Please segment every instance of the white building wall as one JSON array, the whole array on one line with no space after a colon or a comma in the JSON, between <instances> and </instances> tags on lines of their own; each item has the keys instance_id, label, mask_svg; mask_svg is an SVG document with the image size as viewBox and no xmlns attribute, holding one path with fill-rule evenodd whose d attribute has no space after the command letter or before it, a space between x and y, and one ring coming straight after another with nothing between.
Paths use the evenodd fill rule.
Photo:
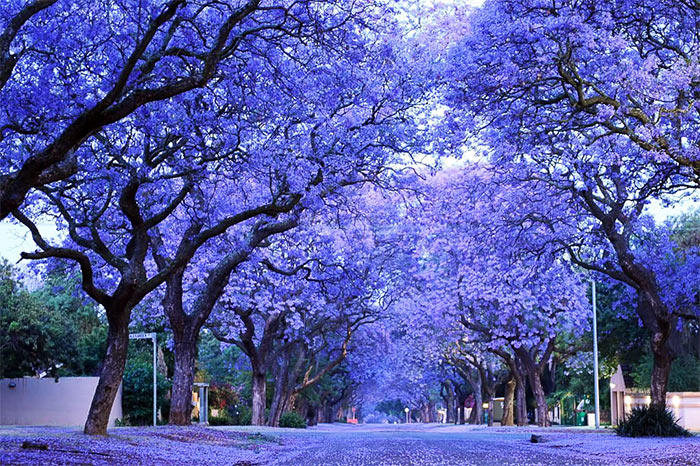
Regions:
<instances>
[{"instance_id":1,"label":"white building wall","mask_svg":"<svg viewBox=\"0 0 700 466\"><path fill-rule=\"evenodd\" d=\"M0 379L0 425L34 425L57 426L81 426L85 423L89 409L99 378L95 377L62 377L56 382L54 378L34 378ZM115 420L122 418L122 389L120 385L110 416L109 426L113 428Z\"/></svg>"}]
</instances>

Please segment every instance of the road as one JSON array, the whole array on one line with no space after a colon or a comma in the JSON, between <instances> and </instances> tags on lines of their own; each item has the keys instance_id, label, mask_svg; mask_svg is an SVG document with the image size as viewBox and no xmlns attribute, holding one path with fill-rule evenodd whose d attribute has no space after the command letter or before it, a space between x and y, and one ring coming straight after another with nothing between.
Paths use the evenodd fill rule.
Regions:
<instances>
[{"instance_id":1,"label":"road","mask_svg":"<svg viewBox=\"0 0 700 466\"><path fill-rule=\"evenodd\" d=\"M280 435L285 447L277 452L274 458L261 458L260 465L331 466L463 466L478 465L482 466L537 465L611 465L610 458L586 457L568 449L566 444L561 444L563 438L569 439L570 434L544 433L545 441L550 443L534 444L530 442L531 431L512 429L501 429L497 431L467 426L416 425L412 426L401 425L393 426L344 426L340 425L320 426L304 431L265 431L269 435ZM575 433L578 437L591 435L612 438L611 434L593 434Z\"/></svg>"},{"instance_id":2,"label":"road","mask_svg":"<svg viewBox=\"0 0 700 466\"><path fill-rule=\"evenodd\" d=\"M653 438L639 439L620 438L610 431L596 432L590 429L558 428L539 429L535 427L513 428L429 424L393 425L353 425L335 424L318 426L307 429L285 429L249 426L245 427L125 427L110 429L108 437L85 436L79 428L47 427L20 427L0 426L0 465L35 465L39 464L127 466L146 464L150 466L193 464L231 466L512 466L518 465L551 466L607 465L611 466L682 465L700 465L700 438L664 439ZM531 433L541 435L544 443L530 443Z\"/></svg>"}]
</instances>

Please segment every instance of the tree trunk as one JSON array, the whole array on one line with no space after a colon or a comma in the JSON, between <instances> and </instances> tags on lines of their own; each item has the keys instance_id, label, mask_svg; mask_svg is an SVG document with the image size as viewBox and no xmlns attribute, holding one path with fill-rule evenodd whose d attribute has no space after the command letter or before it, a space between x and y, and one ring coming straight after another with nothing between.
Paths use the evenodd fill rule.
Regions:
<instances>
[{"instance_id":1,"label":"tree trunk","mask_svg":"<svg viewBox=\"0 0 700 466\"><path fill-rule=\"evenodd\" d=\"M482 405L483 401L483 381L479 371L476 369L465 373L466 379L472 388L474 399L474 406L470 415L469 420L470 424L483 424L483 409Z\"/></svg>"},{"instance_id":2,"label":"tree trunk","mask_svg":"<svg viewBox=\"0 0 700 466\"><path fill-rule=\"evenodd\" d=\"M333 411L334 413L333 406L329 403L327 403L324 410L325 421L323 422L328 423L332 423L336 420L333 417Z\"/></svg>"},{"instance_id":3,"label":"tree trunk","mask_svg":"<svg viewBox=\"0 0 700 466\"><path fill-rule=\"evenodd\" d=\"M474 405L469 419L469 423L478 425L483 423L483 399L481 391L481 387L478 387L478 390L475 390L474 395Z\"/></svg>"},{"instance_id":4,"label":"tree trunk","mask_svg":"<svg viewBox=\"0 0 700 466\"><path fill-rule=\"evenodd\" d=\"M465 404L467 396L464 391L458 389L457 396L457 415L456 422L463 425L467 422L466 415L466 411Z\"/></svg>"},{"instance_id":5,"label":"tree trunk","mask_svg":"<svg viewBox=\"0 0 700 466\"><path fill-rule=\"evenodd\" d=\"M538 426L543 427L549 426L549 422L547 412L547 405L545 393L540 379L540 375L533 361L526 361L525 364L528 369L528 378L530 382L532 391L535 398L537 419L536 420Z\"/></svg>"},{"instance_id":6,"label":"tree trunk","mask_svg":"<svg viewBox=\"0 0 700 466\"><path fill-rule=\"evenodd\" d=\"M278 426L280 417L288 407L292 388L289 384L296 382L296 373L290 379L290 367L291 351L288 349L279 356L276 369L274 391L268 418L268 425L274 427Z\"/></svg>"},{"instance_id":7,"label":"tree trunk","mask_svg":"<svg viewBox=\"0 0 700 466\"><path fill-rule=\"evenodd\" d=\"M483 402L488 403L487 410L487 424L489 427L493 426L493 399L495 395L496 387L496 382L491 371L487 369L479 369L480 377L482 384Z\"/></svg>"},{"instance_id":8,"label":"tree trunk","mask_svg":"<svg viewBox=\"0 0 700 466\"><path fill-rule=\"evenodd\" d=\"M180 332L174 332L174 356L175 360L174 369L169 420L169 424L174 425L188 425L191 423L192 405L192 395L195 372L195 366L197 347L197 339L190 334L187 338Z\"/></svg>"},{"instance_id":9,"label":"tree trunk","mask_svg":"<svg viewBox=\"0 0 700 466\"><path fill-rule=\"evenodd\" d=\"M487 425L490 427L494 426L493 425L493 404L492 400L488 400L487 417Z\"/></svg>"},{"instance_id":10,"label":"tree trunk","mask_svg":"<svg viewBox=\"0 0 700 466\"><path fill-rule=\"evenodd\" d=\"M541 382L541 375L542 365L536 363L530 353L525 349L521 347L515 350L519 358L525 368L532 390L536 402L537 418L537 425L541 427L546 427L550 425L548 417L548 412L546 398L543 386Z\"/></svg>"},{"instance_id":11,"label":"tree trunk","mask_svg":"<svg viewBox=\"0 0 700 466\"><path fill-rule=\"evenodd\" d=\"M535 397L537 408L537 422L538 426L542 427L546 427L550 425L548 414L546 398L543 387L538 377L534 377L532 381L532 385L533 393Z\"/></svg>"},{"instance_id":12,"label":"tree trunk","mask_svg":"<svg viewBox=\"0 0 700 466\"><path fill-rule=\"evenodd\" d=\"M286 411L288 411L291 404L290 387L288 386L283 386L281 387L275 387L275 392L274 392L269 414L268 425L274 427L279 425L279 420L282 414Z\"/></svg>"},{"instance_id":13,"label":"tree trunk","mask_svg":"<svg viewBox=\"0 0 700 466\"><path fill-rule=\"evenodd\" d=\"M516 387L515 391L516 395L516 422L519 427L528 426L529 422L527 412L526 385L526 378L520 375L516 377Z\"/></svg>"},{"instance_id":14,"label":"tree trunk","mask_svg":"<svg viewBox=\"0 0 700 466\"><path fill-rule=\"evenodd\" d=\"M251 423L252 425L261 426L265 425L266 392L266 374L253 371L252 390L252 412Z\"/></svg>"},{"instance_id":15,"label":"tree trunk","mask_svg":"<svg viewBox=\"0 0 700 466\"><path fill-rule=\"evenodd\" d=\"M450 381L446 381L448 382L443 383L443 400L445 401L446 409L446 423L456 423L456 412L455 397L454 390Z\"/></svg>"},{"instance_id":16,"label":"tree trunk","mask_svg":"<svg viewBox=\"0 0 700 466\"><path fill-rule=\"evenodd\" d=\"M515 391L517 383L515 377L511 375L511 377L506 384L504 396L503 415L501 422L501 426L514 426L514 407Z\"/></svg>"},{"instance_id":17,"label":"tree trunk","mask_svg":"<svg viewBox=\"0 0 700 466\"><path fill-rule=\"evenodd\" d=\"M423 423L429 423L431 422L430 415L430 405L425 403L424 403L419 410L421 419L419 420Z\"/></svg>"},{"instance_id":18,"label":"tree trunk","mask_svg":"<svg viewBox=\"0 0 700 466\"><path fill-rule=\"evenodd\" d=\"M673 358L667 349L663 347L658 350L653 352L653 364L651 378L651 404L655 406L662 407L666 407L666 399L667 387Z\"/></svg>"},{"instance_id":19,"label":"tree trunk","mask_svg":"<svg viewBox=\"0 0 700 466\"><path fill-rule=\"evenodd\" d=\"M114 401L123 377L127 355L129 339L128 332L129 310L122 310L116 319L109 319L109 324L107 342L107 350L101 366L99 381L91 404L83 433L90 435L106 435L109 419Z\"/></svg>"},{"instance_id":20,"label":"tree trunk","mask_svg":"<svg viewBox=\"0 0 700 466\"><path fill-rule=\"evenodd\" d=\"M314 404L309 403L306 408L306 421L308 426L313 426L317 424L317 408Z\"/></svg>"}]
</instances>

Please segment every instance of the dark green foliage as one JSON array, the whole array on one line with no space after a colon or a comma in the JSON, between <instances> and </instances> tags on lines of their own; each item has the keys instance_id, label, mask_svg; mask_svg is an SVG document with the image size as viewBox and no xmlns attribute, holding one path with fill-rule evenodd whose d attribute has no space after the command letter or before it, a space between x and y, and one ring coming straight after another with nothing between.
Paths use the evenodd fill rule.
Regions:
<instances>
[{"instance_id":1,"label":"dark green foliage","mask_svg":"<svg viewBox=\"0 0 700 466\"><path fill-rule=\"evenodd\" d=\"M634 408L627 418L616 427L616 433L621 436L630 437L679 437L690 436L689 432L677 424L675 417L672 412L664 407L652 406L643 406Z\"/></svg>"},{"instance_id":2,"label":"dark green foliage","mask_svg":"<svg viewBox=\"0 0 700 466\"><path fill-rule=\"evenodd\" d=\"M696 357L691 354L684 354L673 361L669 378L668 387L668 391L672 392L681 391L700 391L700 372L698 369L700 362ZM632 374L636 387L641 388L649 388L650 386L653 358L650 353L646 353L634 367Z\"/></svg>"},{"instance_id":3,"label":"dark green foliage","mask_svg":"<svg viewBox=\"0 0 700 466\"><path fill-rule=\"evenodd\" d=\"M221 426L236 425L233 419L232 419L227 415L223 415L219 416L213 416L209 417L209 424L212 426Z\"/></svg>"},{"instance_id":4,"label":"dark green foliage","mask_svg":"<svg viewBox=\"0 0 700 466\"><path fill-rule=\"evenodd\" d=\"M223 349L220 342L208 331L202 331L198 347L198 368L205 371L209 376L211 382L224 382L236 385L240 385L240 379L239 371L233 370L233 366L242 354L236 346L229 346Z\"/></svg>"},{"instance_id":5,"label":"dark green foliage","mask_svg":"<svg viewBox=\"0 0 700 466\"><path fill-rule=\"evenodd\" d=\"M236 425L251 425L252 421L252 411L251 407L243 404L240 404L236 406L232 406L228 408L229 415L234 421Z\"/></svg>"},{"instance_id":6,"label":"dark green foliage","mask_svg":"<svg viewBox=\"0 0 700 466\"><path fill-rule=\"evenodd\" d=\"M293 428L307 428L306 422L303 417L299 414L295 412L286 412L281 415L279 423L280 427Z\"/></svg>"},{"instance_id":7,"label":"dark green foliage","mask_svg":"<svg viewBox=\"0 0 700 466\"><path fill-rule=\"evenodd\" d=\"M0 377L13 377L32 376L45 370L50 376L87 375L96 375L105 350L106 326L96 307L81 300L75 279L56 275L48 277L44 285L36 291L29 292L17 278L15 269L4 260L0 265L0 338Z\"/></svg>"},{"instance_id":8,"label":"dark green foliage","mask_svg":"<svg viewBox=\"0 0 700 466\"><path fill-rule=\"evenodd\" d=\"M209 404L211 408L221 410L226 410L229 406L233 406L237 404L239 400L238 394L234 386L228 383L211 383L209 389Z\"/></svg>"},{"instance_id":9,"label":"dark green foliage","mask_svg":"<svg viewBox=\"0 0 700 466\"><path fill-rule=\"evenodd\" d=\"M152 362L140 355L128 361L123 378L123 409L125 417L130 425L148 425L152 423L153 409L153 373ZM171 385L162 375L158 373L157 388L157 407L164 412L168 411L169 402L166 398Z\"/></svg>"},{"instance_id":10,"label":"dark green foliage","mask_svg":"<svg viewBox=\"0 0 700 466\"><path fill-rule=\"evenodd\" d=\"M384 400L377 404L375 410L378 412L384 413L391 416L397 417L401 419L401 416L405 416L404 413L405 404L398 399L392 400Z\"/></svg>"}]
</instances>

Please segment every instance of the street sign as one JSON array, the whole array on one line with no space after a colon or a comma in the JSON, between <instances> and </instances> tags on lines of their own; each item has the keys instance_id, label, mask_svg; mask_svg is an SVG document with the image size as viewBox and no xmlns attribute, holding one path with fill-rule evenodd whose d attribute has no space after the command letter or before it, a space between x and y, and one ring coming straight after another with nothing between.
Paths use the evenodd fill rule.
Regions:
<instances>
[{"instance_id":1,"label":"street sign","mask_svg":"<svg viewBox=\"0 0 700 466\"><path fill-rule=\"evenodd\" d=\"M155 338L156 334L154 333L135 333L129 335L129 339L148 339Z\"/></svg>"}]
</instances>

